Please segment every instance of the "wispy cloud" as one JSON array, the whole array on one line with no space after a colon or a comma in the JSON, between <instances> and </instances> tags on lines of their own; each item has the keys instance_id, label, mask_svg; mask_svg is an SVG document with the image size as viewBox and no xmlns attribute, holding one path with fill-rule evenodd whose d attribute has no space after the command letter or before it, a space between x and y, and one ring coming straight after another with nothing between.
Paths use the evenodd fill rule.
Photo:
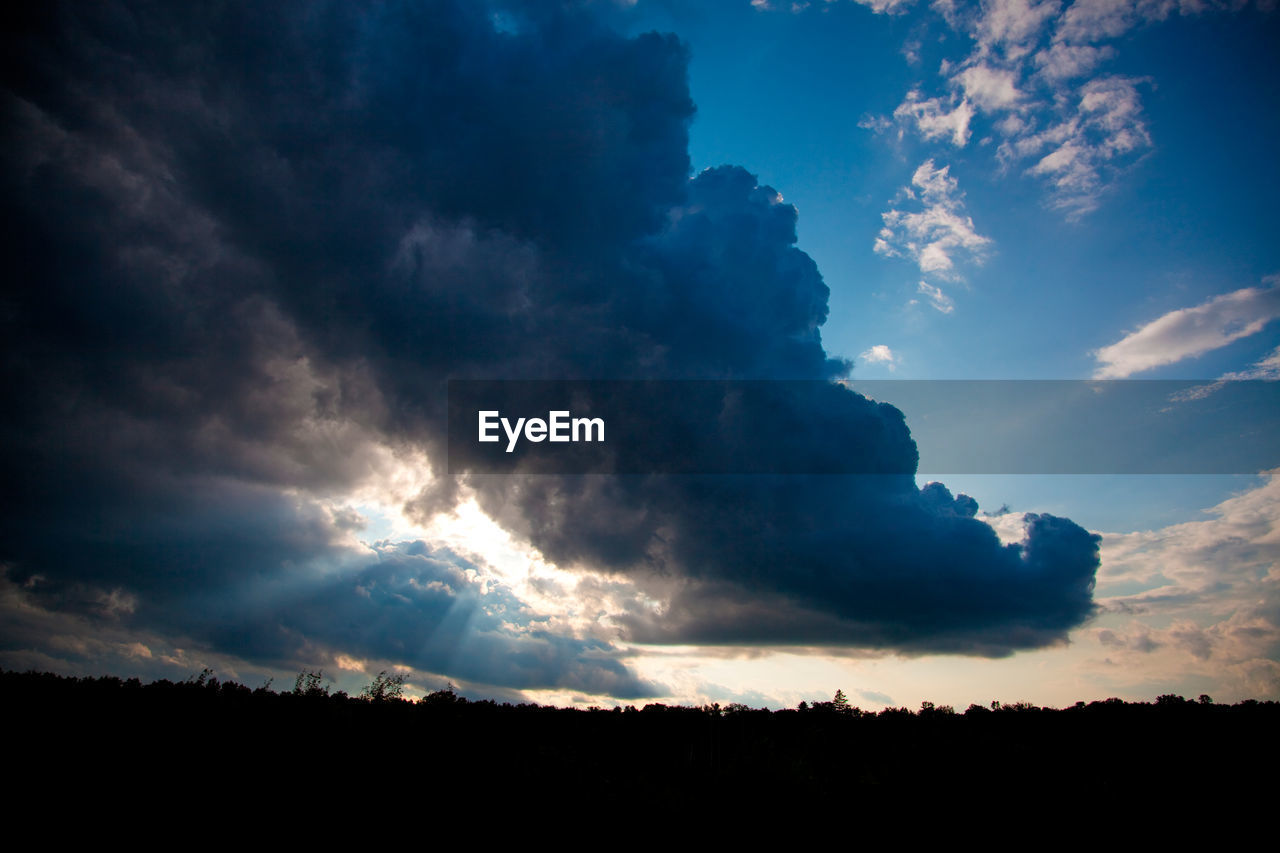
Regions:
<instances>
[{"instance_id":1,"label":"wispy cloud","mask_svg":"<svg viewBox=\"0 0 1280 853\"><path fill-rule=\"evenodd\" d=\"M866 6L878 13L897 14L903 12L914 3L914 0L855 0L858 4ZM826 2L831 2L831 0L826 0Z\"/></svg>"},{"instance_id":2,"label":"wispy cloud","mask_svg":"<svg viewBox=\"0 0 1280 853\"><path fill-rule=\"evenodd\" d=\"M1038 156L1026 173L1048 179L1053 191L1053 206L1066 211L1071 216L1077 216L1095 209L1106 180L1106 172L1118 158L1149 146L1151 142L1144 120L1137 85L1140 81L1130 78L1114 76L1089 81L1080 91L1071 114L1042 132L1022 134L1001 146L999 156L1007 162Z\"/></svg>"},{"instance_id":3,"label":"wispy cloud","mask_svg":"<svg viewBox=\"0 0 1280 853\"><path fill-rule=\"evenodd\" d=\"M931 285L924 281L919 281L917 291L928 299L931 306L943 314L951 314L954 310L954 301L942 291L941 287Z\"/></svg>"},{"instance_id":4,"label":"wispy cloud","mask_svg":"<svg viewBox=\"0 0 1280 853\"><path fill-rule=\"evenodd\" d=\"M1117 37L1142 24L1164 20L1173 15L1196 15L1207 11L1238 10L1249 4L1246 0L1077 0L1068 6L1060 17L1054 40L1081 42L1091 42Z\"/></svg>"},{"instance_id":5,"label":"wispy cloud","mask_svg":"<svg viewBox=\"0 0 1280 853\"><path fill-rule=\"evenodd\" d=\"M750 5L760 11L786 10L795 13L801 12L812 6L823 7L835 0L821 0L821 2L787 2L787 0L750 0ZM914 3L914 0L854 0L857 4L869 7L874 13L895 14L903 12Z\"/></svg>"},{"instance_id":6,"label":"wispy cloud","mask_svg":"<svg viewBox=\"0 0 1280 853\"><path fill-rule=\"evenodd\" d=\"M912 125L927 140L947 138L957 147L966 146L970 135L970 123L974 115L974 109L967 99L961 99L957 105L955 97L922 99L918 90L912 90L894 112L894 117L901 125Z\"/></svg>"},{"instance_id":7,"label":"wispy cloud","mask_svg":"<svg viewBox=\"0 0 1280 853\"><path fill-rule=\"evenodd\" d=\"M930 8L945 19L950 27L972 40L968 53L958 61L942 61L935 91L913 86L892 115L902 132L910 130L929 141L946 141L964 148L976 132L983 144L996 141L999 163L1045 182L1051 205L1074 219L1094 209L1118 172L1153 144L1144 120L1138 88L1141 78L1096 72L1117 53L1111 42L1137 26L1174 16L1242 8L1248 0L1042 0L988 0L976 8L948 0L934 0ZM899 10L903 3L866 3L875 11ZM973 128L979 115L986 115L992 134ZM883 130L891 121L884 118L863 125Z\"/></svg>"},{"instance_id":8,"label":"wispy cloud","mask_svg":"<svg viewBox=\"0 0 1280 853\"><path fill-rule=\"evenodd\" d=\"M1010 59L1021 58L1033 50L1046 23L1059 13L1062 4L1056 0L1034 3L1027 0L993 0L983 4L981 13L973 23L970 32L981 52L990 53L1000 49Z\"/></svg>"},{"instance_id":9,"label":"wispy cloud","mask_svg":"<svg viewBox=\"0 0 1280 853\"><path fill-rule=\"evenodd\" d=\"M1228 382L1258 380L1273 382L1280 381L1280 346L1245 370L1228 372L1212 383L1196 386L1177 393L1171 396L1171 402L1182 402L1206 398L1227 385Z\"/></svg>"},{"instance_id":10,"label":"wispy cloud","mask_svg":"<svg viewBox=\"0 0 1280 853\"><path fill-rule=\"evenodd\" d=\"M979 262L992 240L976 232L972 218L964 211L963 194L959 191L957 180L949 174L949 166L936 167L931 158L919 166L913 175L911 185L902 190L895 206L882 214L884 224L873 246L875 252L890 257L905 257L915 261L922 273L955 280L960 277L955 270L957 257L963 256ZM919 207L915 210L907 210L908 206Z\"/></svg>"},{"instance_id":11,"label":"wispy cloud","mask_svg":"<svg viewBox=\"0 0 1280 853\"><path fill-rule=\"evenodd\" d=\"M1267 286L1246 288L1218 296L1198 306L1171 311L1127 334L1118 341L1093 352L1098 364L1093 377L1100 379L1116 379L1202 355L1258 332L1280 315L1280 282L1275 275L1265 280Z\"/></svg>"},{"instance_id":12,"label":"wispy cloud","mask_svg":"<svg viewBox=\"0 0 1280 853\"><path fill-rule=\"evenodd\" d=\"M1114 56L1114 48L1109 46L1077 45L1056 42L1034 55L1032 62L1038 75L1048 82L1055 84L1087 74L1103 62Z\"/></svg>"}]
</instances>

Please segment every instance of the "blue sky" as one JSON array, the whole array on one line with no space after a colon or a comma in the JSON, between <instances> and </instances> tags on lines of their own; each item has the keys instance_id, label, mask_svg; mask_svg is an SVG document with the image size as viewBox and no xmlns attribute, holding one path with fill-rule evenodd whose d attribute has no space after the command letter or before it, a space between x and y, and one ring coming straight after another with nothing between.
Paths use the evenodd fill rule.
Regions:
<instances>
[{"instance_id":1,"label":"blue sky","mask_svg":"<svg viewBox=\"0 0 1280 853\"><path fill-rule=\"evenodd\" d=\"M1085 3L637 3L629 25L677 31L691 48L690 89L698 108L689 143L694 169L740 162L799 209L798 245L814 258L832 292L823 341L832 353L856 359L855 378L1084 379L1094 377L1213 380L1225 375L1275 378L1280 329L1274 291L1280 258L1275 201L1280 194L1280 163L1274 155L1280 132L1280 22L1273 5L1109 2ZM949 474L941 479L983 504L1066 514L1093 530L1147 538L1156 560L1179 560L1158 550L1218 555L1232 513L1214 513L1226 501L1266 503L1271 477L1242 475L1014 476ZM1125 669L1114 689L1230 690L1232 664L1205 654L1181 621L1153 606L1131 621L1107 615L1073 636L1072 654L1030 653L1004 665L1029 694L1092 669L1099 681ZM874 249L889 212L923 213L931 206L913 177L927 163L926 180L944 170L954 184L938 198L963 226L916 239L954 238L950 269L926 269L900 227L880 253ZM1135 566L1142 559L1112 557L1126 540L1105 534L1099 593L1162 597L1190 585ZM949 671L992 685L1003 682L997 666L914 663L934 683ZM1217 603L1183 615L1200 627L1224 633L1235 607L1225 591ZM1052 153L1074 144L1078 174L1038 166ZM1089 664L1074 664L1090 645L1097 650ZM1119 344L1111 363L1097 351ZM1179 678L1168 666L1203 673ZM1240 311L1222 310L1234 294ZM1027 142L1058 129L1051 141Z\"/></svg>"},{"instance_id":2,"label":"blue sky","mask_svg":"<svg viewBox=\"0 0 1280 853\"><path fill-rule=\"evenodd\" d=\"M468 695L574 704L740 702L781 707L843 691L863 707L1026 700L1044 704L1176 694L1280 698L1280 468L1197 475L939 475L876 480L487 479L446 471L442 391L448 378L837 378L846 358L856 379L1195 380L1166 403L1220 429L1203 443L1250 441L1247 430L1274 420L1280 365L1280 164L1280 16L1271 4L1187 0L692 2L292 3L154 7L123 0L25 11L4 34L3 244L15 271L2 293L0 399L14 415L0 442L0 667L183 678L204 668L249 683L320 669L353 693L381 670L400 672L417 694L454 682ZM779 438L779 451L837 451L847 441L891 471L911 456L901 417L826 385L781 404L779 422L837 423L836 435ZM1065 415L1042 439L1059 456L1084 435ZM1262 390L1246 419L1225 409L1241 379ZM1011 417L994 411L956 431L1000 436Z\"/></svg>"},{"instance_id":3,"label":"blue sky","mask_svg":"<svg viewBox=\"0 0 1280 853\"><path fill-rule=\"evenodd\" d=\"M946 135L926 139L911 117L893 118L912 90L954 112L961 65L981 50L971 33L984 19L970 8L954 27L929 4L897 3L885 14L857 2L812 3L799 10L721 1L673 11L674 4L637 5L638 27L671 28L691 45L690 88L698 108L689 143L695 169L725 163L743 164L800 209L799 245L815 259L833 293L823 341L835 352L854 357L874 343L887 345L899 359L893 374L900 378L1088 378L1095 370L1093 352L1162 315L1238 289L1256 287L1280 268L1272 207L1280 181L1280 165L1271 153L1280 123L1276 17L1253 8L1182 14L1155 3L1150 14L1134 14L1116 36L1080 38L1080 45L1110 52L1094 69L1052 84L1035 78L1037 53L1052 47L1066 12L1055 2L1032 7L1056 9L1026 41L1030 54L1012 62L1001 56L1003 42L975 66L1012 74L1022 98L1010 107L975 101L965 145ZM1132 98L1111 136L1132 135L1132 149L1097 161L1096 183L1079 193L1054 192L1052 177L1029 175L1039 159L1032 155L1001 160L1000 146L1011 139L993 125L1012 117L1046 129L1075 117L1072 107L1091 84L1120 82L1112 100ZM989 241L977 255L957 250L951 277L928 276L908 258L879 256L872 249L884 213L921 164L930 160L954 179L975 233ZM1257 362L1280 342L1280 329L1268 328L1237 343L1138 374L1145 378L1210 378ZM918 289L920 280L942 290L952 310L944 315ZM859 364L856 376L888 375L883 363ZM988 17L1007 7L1035 17L1017 4L988 4ZM1102 149L1109 138L1091 133L1085 139ZM1051 102L1065 96L1065 112Z\"/></svg>"},{"instance_id":4,"label":"blue sky","mask_svg":"<svg viewBox=\"0 0 1280 853\"><path fill-rule=\"evenodd\" d=\"M949 17L942 3L638 3L631 27L672 29L691 46L690 88L698 107L689 147L695 168L741 163L800 209L799 245L815 259L833 293L823 341L832 352L852 358L882 345L894 360L857 360L855 378L1084 379L1098 370L1095 351L1168 314L1244 289L1263 287L1280 269L1275 200L1280 194L1280 161L1273 155L1280 132L1280 20L1266 4L1097 3L1071 27L1071 3L956 4ZM1135 528L1195 518L1205 507L1256 481L1240 476L1173 478L956 478L947 481L989 504L1038 505ZM1096 181L1082 194L1056 192L1051 178L1030 173L1052 145L1029 157L1002 158L999 147L1012 139L996 126L1011 117L1045 128L1069 119L1088 86L1119 80L1117 102L1132 97L1111 135L1132 134L1132 149L1098 161ZM955 251L952 275L927 275L912 259L873 251L885 213L922 163L948 169L975 234L987 241L975 252ZM1206 379L1253 368L1280 345L1280 323L1265 323L1255 334L1181 358L1159 366L1126 374L1135 378ZM973 109L964 145L950 131L928 135L909 115L894 116L914 91L918 102L938 98L944 115L967 100ZM1022 97L1006 107L969 96L961 82L966 62L1010 77ZM1057 44L1097 51L1096 65L1064 78L1046 78L1042 59ZM1096 132L1086 138L1101 148L1108 136ZM994 42L992 32L1015 34Z\"/></svg>"}]
</instances>

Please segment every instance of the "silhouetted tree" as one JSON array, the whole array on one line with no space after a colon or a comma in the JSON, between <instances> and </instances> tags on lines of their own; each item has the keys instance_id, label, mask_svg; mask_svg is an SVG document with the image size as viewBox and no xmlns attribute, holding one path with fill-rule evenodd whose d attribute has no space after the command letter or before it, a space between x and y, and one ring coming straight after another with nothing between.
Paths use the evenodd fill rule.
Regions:
<instances>
[{"instance_id":1,"label":"silhouetted tree","mask_svg":"<svg viewBox=\"0 0 1280 853\"><path fill-rule=\"evenodd\" d=\"M323 678L322 671L311 672L307 671L298 673L293 691L294 695L303 696L309 698L329 697L329 687L322 684Z\"/></svg>"},{"instance_id":2,"label":"silhouetted tree","mask_svg":"<svg viewBox=\"0 0 1280 853\"><path fill-rule=\"evenodd\" d=\"M186 680L185 685L199 688L211 683L215 688L217 685L217 679L210 679L214 671L206 666L198 676L193 675Z\"/></svg>"},{"instance_id":3,"label":"silhouetted tree","mask_svg":"<svg viewBox=\"0 0 1280 853\"><path fill-rule=\"evenodd\" d=\"M459 699L456 694L452 683L448 683L444 689L436 691L423 697L422 703L429 706L442 706L453 705L459 703Z\"/></svg>"},{"instance_id":4,"label":"silhouetted tree","mask_svg":"<svg viewBox=\"0 0 1280 853\"><path fill-rule=\"evenodd\" d=\"M392 700L398 700L402 698L405 677L403 674L389 675L386 670L382 670L366 688L361 692L361 698L376 702L380 702Z\"/></svg>"}]
</instances>

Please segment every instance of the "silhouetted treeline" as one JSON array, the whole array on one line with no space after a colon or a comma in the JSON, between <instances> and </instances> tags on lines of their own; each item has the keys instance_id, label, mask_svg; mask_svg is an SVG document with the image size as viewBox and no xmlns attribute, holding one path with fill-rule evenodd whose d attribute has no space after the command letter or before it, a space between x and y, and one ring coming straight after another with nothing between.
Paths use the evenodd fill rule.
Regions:
<instances>
[{"instance_id":1,"label":"silhouetted treeline","mask_svg":"<svg viewBox=\"0 0 1280 853\"><path fill-rule=\"evenodd\" d=\"M992 796L1017 803L1050 798L1092 803L1248 801L1271 795L1248 781L1253 768L1274 766L1280 703L1249 700L1231 705L1164 695L1147 704L1110 699L1051 710L1026 703L973 705L961 713L946 705L861 711L843 697L773 712L740 705L688 707L662 705L590 710L468 700L449 689L410 702L399 697L401 682L382 673L360 697L329 691L317 673L302 673L291 690L255 689L203 673L184 682L84 678L0 671L0 702L11 732L40 755L27 772L50 783L68 777L109 790L122 783L160 795L177 790L214 795L228 783L264 796L277 786L313 791L359 783L360 794L376 798L449 800L498 787L528 799L563 795L599 803L660 802L678 810L716 802L760 802L783 797L815 802L855 800L863 805L915 796L974 804Z\"/></svg>"}]
</instances>

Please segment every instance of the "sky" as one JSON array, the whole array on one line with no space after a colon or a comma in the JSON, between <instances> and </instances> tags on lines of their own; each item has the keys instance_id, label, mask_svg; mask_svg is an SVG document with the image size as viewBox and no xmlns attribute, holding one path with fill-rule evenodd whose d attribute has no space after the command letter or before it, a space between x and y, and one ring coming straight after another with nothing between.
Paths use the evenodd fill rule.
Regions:
<instances>
[{"instance_id":1,"label":"sky","mask_svg":"<svg viewBox=\"0 0 1280 853\"><path fill-rule=\"evenodd\" d=\"M183 680L205 668L252 686L316 670L353 694L382 670L402 673L415 695L452 684L469 697L579 705L735 702L778 709L844 692L861 708L1024 701L1055 706L1115 697L1280 698L1280 398L1280 249L1273 203L1280 189L1280 15L1271 2L1070 1L441 2L228 4L215 10L131 2L7 8L3 57L3 339L0 548L0 667ZM811 383L762 415L831 429L778 434L771 453L848 455L905 475L485 476L448 467L447 379L772 379ZM1122 461L1111 467L950 465L960 448L1022 449L1038 462L1081 456L1099 433L1095 399L1111 393L1183 427L1100 432ZM963 406L945 380L1002 380L999 405ZM923 380L894 409L845 390L846 383L893 404L895 380ZM675 420L688 400L661 398Z\"/></svg>"}]
</instances>

